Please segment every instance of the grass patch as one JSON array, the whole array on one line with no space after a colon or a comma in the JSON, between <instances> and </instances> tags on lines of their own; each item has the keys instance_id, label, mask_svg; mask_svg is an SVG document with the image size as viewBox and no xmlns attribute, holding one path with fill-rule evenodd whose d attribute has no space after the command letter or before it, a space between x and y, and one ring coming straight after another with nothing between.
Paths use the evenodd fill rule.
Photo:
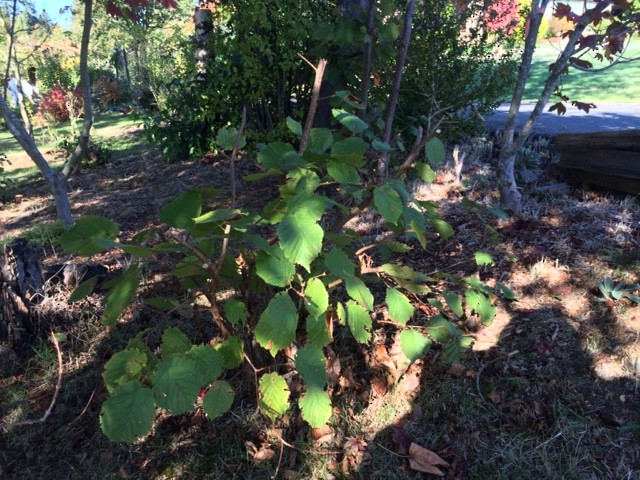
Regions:
<instances>
[{"instance_id":1,"label":"grass patch","mask_svg":"<svg viewBox=\"0 0 640 480\"><path fill-rule=\"evenodd\" d=\"M603 71L585 72L570 68L568 74L560 77L559 85L562 89L563 93L571 98L586 102L632 102L640 99L640 84L637 80L640 76L640 61L635 61L616 65ZM547 77L549 65L555 61L560 52L560 44L543 41L536 48L531 69L525 90L524 101L533 101L537 99ZM640 53L640 40L635 39L627 50L625 57L637 57ZM609 63L586 57L582 58L592 62L595 69L600 69Z\"/></svg>"}]
</instances>

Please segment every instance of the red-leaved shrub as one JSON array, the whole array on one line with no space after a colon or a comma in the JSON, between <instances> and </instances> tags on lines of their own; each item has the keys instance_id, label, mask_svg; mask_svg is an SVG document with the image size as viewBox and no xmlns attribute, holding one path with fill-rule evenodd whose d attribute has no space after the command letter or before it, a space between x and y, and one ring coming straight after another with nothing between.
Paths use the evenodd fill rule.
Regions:
<instances>
[{"instance_id":1,"label":"red-leaved shrub","mask_svg":"<svg viewBox=\"0 0 640 480\"><path fill-rule=\"evenodd\" d=\"M512 32L518 25L518 4L517 0L488 0L486 8L484 12L484 20L490 31L496 31L501 30L508 34Z\"/></svg>"},{"instance_id":2,"label":"red-leaved shrub","mask_svg":"<svg viewBox=\"0 0 640 480\"><path fill-rule=\"evenodd\" d=\"M56 85L43 95L38 107L38 114L42 116L47 121L56 123L66 121L70 118L69 106L72 108L74 116L78 116L82 110L83 106L83 98L81 89L77 88L73 89L71 99L67 91L60 85Z\"/></svg>"}]
</instances>

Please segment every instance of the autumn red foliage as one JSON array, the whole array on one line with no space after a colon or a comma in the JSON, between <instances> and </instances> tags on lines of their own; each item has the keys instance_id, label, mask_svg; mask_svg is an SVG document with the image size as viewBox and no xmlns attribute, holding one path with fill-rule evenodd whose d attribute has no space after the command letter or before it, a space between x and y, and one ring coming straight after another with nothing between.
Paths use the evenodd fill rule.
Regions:
<instances>
[{"instance_id":1,"label":"autumn red foliage","mask_svg":"<svg viewBox=\"0 0 640 480\"><path fill-rule=\"evenodd\" d=\"M37 114L48 121L57 122L67 121L70 117L68 91L58 84L53 87L43 95L41 100L38 106L38 110ZM83 98L81 89L75 88L73 92L72 108L76 117L82 111L83 103Z\"/></svg>"},{"instance_id":2,"label":"autumn red foliage","mask_svg":"<svg viewBox=\"0 0 640 480\"><path fill-rule=\"evenodd\" d=\"M511 33L518 25L518 0L489 0L484 11L483 19L485 23L490 31L504 31L507 33Z\"/></svg>"}]
</instances>

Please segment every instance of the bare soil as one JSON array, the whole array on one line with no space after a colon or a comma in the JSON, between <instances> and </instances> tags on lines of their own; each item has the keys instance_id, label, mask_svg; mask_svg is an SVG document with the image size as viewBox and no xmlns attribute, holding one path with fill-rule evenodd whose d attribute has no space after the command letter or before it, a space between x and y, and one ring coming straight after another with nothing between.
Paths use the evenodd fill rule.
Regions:
<instances>
[{"instance_id":1,"label":"bare soil","mask_svg":"<svg viewBox=\"0 0 640 480\"><path fill-rule=\"evenodd\" d=\"M232 413L213 423L200 414L172 417L160 415L151 435L133 445L112 444L98 430L98 414L106 394L100 376L102 364L139 330L177 320L149 312L138 302L128 320L109 333L97 322L101 301L94 298L72 311L76 322L51 326L66 333L69 341L63 345L64 375L60 396L50 418L44 424L10 428L15 419L40 417L48 405L55 385L55 360L46 338L13 374L0 379L0 414L6 430L0 436L0 475L4 478L253 478L432 478L415 470L402 446L412 442L435 452L449 464L440 467L447 479L607 479L640 478L640 393L640 307L629 300L597 302L596 281L609 276L619 281L640 282L640 205L638 199L568 184L555 168L552 142L544 136L534 140L520 168L526 201L521 215L502 220L461 207L462 196L488 205L497 201L491 170L491 138L487 137L463 145L472 152L458 184L449 166L441 170L432 186L415 182L415 194L439 203L443 216L457 232L446 242L431 234L425 251L418 247L397 260L434 277L443 274L433 288L452 288L447 276L475 275L490 286L500 280L516 293L516 300L494 299L498 314L488 327L467 320L459 326L475 338L473 348L457 365L442 365L437 349L415 365L395 386L385 380L394 370L396 353L381 324L371 348L338 361L339 400L330 428L324 432L310 432L293 417L273 426L256 414L252 390L240 376L231 380L240 392ZM228 168L224 160L210 156L193 162L165 164L151 151L80 171L69 183L74 215L101 214L119 223L123 240L156 223L162 203L194 186L221 188L211 207L227 205ZM18 235L35 225L55 221L52 202L42 181L35 179L19 186L0 211L2 235ZM267 181L239 184L243 204L256 211L275 195L275 185ZM75 261L49 244L43 250L45 264ZM492 254L495 264L479 267L473 259L477 250ZM422 298L416 298L416 323L432 314ZM125 261L114 254L93 259L114 268ZM251 159L244 159L238 164L240 176L256 170ZM70 292L58 287L52 294L62 309ZM184 310L181 321L198 322L193 310ZM375 228L375 223L362 218L362 228ZM362 362L379 373L365 373Z\"/></svg>"}]
</instances>

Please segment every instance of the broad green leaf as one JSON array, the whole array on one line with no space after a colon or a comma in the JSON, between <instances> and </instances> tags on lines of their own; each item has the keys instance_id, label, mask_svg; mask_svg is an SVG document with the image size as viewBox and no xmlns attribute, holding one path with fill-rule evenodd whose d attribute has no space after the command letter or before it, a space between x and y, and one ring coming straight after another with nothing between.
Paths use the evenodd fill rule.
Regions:
<instances>
[{"instance_id":1,"label":"broad green leaf","mask_svg":"<svg viewBox=\"0 0 640 480\"><path fill-rule=\"evenodd\" d=\"M303 395L299 398L298 403L301 411L302 417L312 428L320 428L330 419L332 411L331 400L327 392L322 389L315 387L309 387Z\"/></svg>"},{"instance_id":2,"label":"broad green leaf","mask_svg":"<svg viewBox=\"0 0 640 480\"><path fill-rule=\"evenodd\" d=\"M424 274L417 272L409 267L405 266L396 265L396 264L387 263L380 266L379 269L381 272L398 279L402 279L416 281L425 281L428 279Z\"/></svg>"},{"instance_id":3,"label":"broad green leaf","mask_svg":"<svg viewBox=\"0 0 640 480\"><path fill-rule=\"evenodd\" d=\"M255 337L258 343L264 348L270 351L271 355L275 356L278 351L291 344L295 338L295 335L298 322L298 313L295 305L289 296L286 292L281 292L271 299L266 309L262 314L254 331Z\"/></svg>"},{"instance_id":4,"label":"broad green leaf","mask_svg":"<svg viewBox=\"0 0 640 480\"><path fill-rule=\"evenodd\" d=\"M352 300L349 300L346 304L346 321L355 339L360 343L365 343L369 341L371 337L371 333L372 321L369 313L361 306Z\"/></svg>"},{"instance_id":5,"label":"broad green leaf","mask_svg":"<svg viewBox=\"0 0 640 480\"><path fill-rule=\"evenodd\" d=\"M413 362L422 357L430 348L432 342L429 338L417 331L409 329L402 332L400 339L400 344L402 352L408 357L411 362Z\"/></svg>"},{"instance_id":6,"label":"broad green leaf","mask_svg":"<svg viewBox=\"0 0 640 480\"><path fill-rule=\"evenodd\" d=\"M241 209L222 208L210 211L193 219L196 224L204 224L211 223L220 222L239 215L243 215L244 213Z\"/></svg>"},{"instance_id":7,"label":"broad green leaf","mask_svg":"<svg viewBox=\"0 0 640 480\"><path fill-rule=\"evenodd\" d=\"M242 302L234 298L230 298L223 304L223 308L227 319L233 326L239 323L243 323L246 321L248 313L247 312L246 305Z\"/></svg>"},{"instance_id":8,"label":"broad green leaf","mask_svg":"<svg viewBox=\"0 0 640 480\"><path fill-rule=\"evenodd\" d=\"M329 304L329 300L328 293L322 281L316 278L312 278L306 284L304 293L305 305L307 310L311 316L316 317L324 316L324 315L328 308Z\"/></svg>"},{"instance_id":9,"label":"broad green leaf","mask_svg":"<svg viewBox=\"0 0 640 480\"><path fill-rule=\"evenodd\" d=\"M396 225L403 211L402 202L399 194L389 185L383 185L374 189L374 204L377 209L385 220L387 222L392 225Z\"/></svg>"},{"instance_id":10,"label":"broad green leaf","mask_svg":"<svg viewBox=\"0 0 640 480\"><path fill-rule=\"evenodd\" d=\"M286 124L289 130L297 136L301 137L303 132L301 123L297 121L290 117L286 117Z\"/></svg>"},{"instance_id":11,"label":"broad green leaf","mask_svg":"<svg viewBox=\"0 0 640 480\"><path fill-rule=\"evenodd\" d=\"M242 340L236 336L231 336L224 341L214 347L218 351L222 357L223 363L223 367L228 369L233 368L237 368L243 362L243 347Z\"/></svg>"},{"instance_id":12,"label":"broad green leaf","mask_svg":"<svg viewBox=\"0 0 640 480\"><path fill-rule=\"evenodd\" d=\"M425 145L425 154L430 165L437 167L444 160L445 156L445 147L442 141L436 137L432 137Z\"/></svg>"},{"instance_id":13,"label":"broad green leaf","mask_svg":"<svg viewBox=\"0 0 640 480\"><path fill-rule=\"evenodd\" d=\"M324 128L314 128L310 130L309 139L307 147L307 151L311 153L320 155L327 151L332 146L333 142L333 136L332 132L328 129Z\"/></svg>"},{"instance_id":14,"label":"broad green leaf","mask_svg":"<svg viewBox=\"0 0 640 480\"><path fill-rule=\"evenodd\" d=\"M324 262L330 273L340 278L349 278L354 276L355 272L355 265L344 251L340 249L334 248L325 255Z\"/></svg>"},{"instance_id":15,"label":"broad green leaf","mask_svg":"<svg viewBox=\"0 0 640 480\"><path fill-rule=\"evenodd\" d=\"M316 346L308 344L298 349L295 358L295 362L296 368L301 375L306 385L320 389L324 389L327 381L326 366L326 360L323 352L321 348Z\"/></svg>"},{"instance_id":16,"label":"broad green leaf","mask_svg":"<svg viewBox=\"0 0 640 480\"><path fill-rule=\"evenodd\" d=\"M159 310L171 311L179 307L180 302L175 299L171 298L163 297L152 297L145 299L148 305Z\"/></svg>"},{"instance_id":17,"label":"broad green leaf","mask_svg":"<svg viewBox=\"0 0 640 480\"><path fill-rule=\"evenodd\" d=\"M346 163L330 160L327 165L327 172L334 180L343 185L360 185L361 179L356 168Z\"/></svg>"},{"instance_id":18,"label":"broad green leaf","mask_svg":"<svg viewBox=\"0 0 640 480\"><path fill-rule=\"evenodd\" d=\"M338 302L336 306L336 316L340 325L346 326L347 324L347 311L342 303Z\"/></svg>"},{"instance_id":19,"label":"broad green leaf","mask_svg":"<svg viewBox=\"0 0 640 480\"><path fill-rule=\"evenodd\" d=\"M486 294L490 294L493 292L492 288L482 283L477 277L473 276L465 277L464 282L475 289L482 292Z\"/></svg>"},{"instance_id":20,"label":"broad green leaf","mask_svg":"<svg viewBox=\"0 0 640 480\"><path fill-rule=\"evenodd\" d=\"M286 382L283 377L274 372L263 375L260 379L259 384L259 389L260 397L258 403L259 409L273 421L278 417L286 413L289 407L289 391Z\"/></svg>"},{"instance_id":21,"label":"broad green leaf","mask_svg":"<svg viewBox=\"0 0 640 480\"><path fill-rule=\"evenodd\" d=\"M392 147L388 144L390 143L384 142L376 138L372 141L371 145L373 149L379 152L386 153L388 153L394 151L393 147Z\"/></svg>"},{"instance_id":22,"label":"broad green leaf","mask_svg":"<svg viewBox=\"0 0 640 480\"><path fill-rule=\"evenodd\" d=\"M354 108L361 110L365 108L359 99L355 99L349 91L336 91L335 94L338 97L344 102Z\"/></svg>"},{"instance_id":23,"label":"broad green leaf","mask_svg":"<svg viewBox=\"0 0 640 480\"><path fill-rule=\"evenodd\" d=\"M429 222L441 237L446 240L453 234L453 230L450 224L445 221L441 219L430 219Z\"/></svg>"},{"instance_id":24,"label":"broad green leaf","mask_svg":"<svg viewBox=\"0 0 640 480\"><path fill-rule=\"evenodd\" d=\"M380 244L380 247L384 247L389 249L390 251L398 253L407 253L414 248L409 245L405 244L401 242L395 241L390 241L384 242Z\"/></svg>"},{"instance_id":25,"label":"broad green leaf","mask_svg":"<svg viewBox=\"0 0 640 480\"><path fill-rule=\"evenodd\" d=\"M95 239L114 239L118 234L118 226L113 222L103 217L91 215L78 219L75 224L60 237L60 241L63 248L67 253L73 253L86 256L93 255L103 250L96 242Z\"/></svg>"},{"instance_id":26,"label":"broad green leaf","mask_svg":"<svg viewBox=\"0 0 640 480\"><path fill-rule=\"evenodd\" d=\"M95 244L102 250L107 250L113 248L117 248L127 253L143 258L147 258L153 255L153 251L149 249L136 245L125 244L108 239L100 238L94 238Z\"/></svg>"},{"instance_id":27,"label":"broad green leaf","mask_svg":"<svg viewBox=\"0 0 640 480\"><path fill-rule=\"evenodd\" d=\"M221 352L206 344L202 344L198 345L194 345L185 355L196 363L196 371L200 385L203 386L208 384L218 378L222 371L223 365L223 358Z\"/></svg>"},{"instance_id":28,"label":"broad green leaf","mask_svg":"<svg viewBox=\"0 0 640 480\"><path fill-rule=\"evenodd\" d=\"M105 365L102 376L108 390L111 392L117 388L133 380L138 380L147 363L147 357L145 353L137 349L132 348L128 348L113 355Z\"/></svg>"},{"instance_id":29,"label":"broad green leaf","mask_svg":"<svg viewBox=\"0 0 640 480\"><path fill-rule=\"evenodd\" d=\"M161 351L163 356L167 356L176 353L183 353L191 348L191 343L186 335L177 327L168 327L163 333L161 343Z\"/></svg>"},{"instance_id":30,"label":"broad green leaf","mask_svg":"<svg viewBox=\"0 0 640 480\"><path fill-rule=\"evenodd\" d=\"M491 255L485 252L481 251L476 251L474 255L475 257L476 264L479 266L485 266L494 264L494 261Z\"/></svg>"},{"instance_id":31,"label":"broad green leaf","mask_svg":"<svg viewBox=\"0 0 640 480\"><path fill-rule=\"evenodd\" d=\"M486 295L478 291L469 289L465 293L466 302L470 309L476 312L480 317L482 323L486 325L491 322L496 313L496 309L491 302L491 299Z\"/></svg>"},{"instance_id":32,"label":"broad green leaf","mask_svg":"<svg viewBox=\"0 0 640 480\"><path fill-rule=\"evenodd\" d=\"M312 195L320 184L320 179L316 173L312 170L304 168L295 168L288 173L286 184L280 187L281 196L284 198L294 194L301 194L290 202L298 206L302 205L305 209L310 210L308 202L314 202L316 210L320 199L321 210L324 211L324 203L318 195Z\"/></svg>"},{"instance_id":33,"label":"broad green leaf","mask_svg":"<svg viewBox=\"0 0 640 480\"><path fill-rule=\"evenodd\" d=\"M399 37L400 33L399 27L393 21L389 21L389 22L384 24L382 28L382 33L388 40L395 41Z\"/></svg>"},{"instance_id":34,"label":"broad green leaf","mask_svg":"<svg viewBox=\"0 0 640 480\"><path fill-rule=\"evenodd\" d=\"M428 183L432 183L436 178L436 174L431 167L431 166L425 163L417 163L415 167L417 172L419 176L424 182Z\"/></svg>"},{"instance_id":35,"label":"broad green leaf","mask_svg":"<svg viewBox=\"0 0 640 480\"><path fill-rule=\"evenodd\" d=\"M110 326L114 325L119 316L124 310L134 299L138 284L138 278L137 274L138 266L135 264L128 269L111 289L106 296L104 309L101 318L101 322L106 326Z\"/></svg>"},{"instance_id":36,"label":"broad green leaf","mask_svg":"<svg viewBox=\"0 0 640 480\"><path fill-rule=\"evenodd\" d=\"M213 383L204 396L202 403L203 410L209 419L214 419L226 412L231 408L233 402L234 396L233 390L229 383L225 381L217 381Z\"/></svg>"},{"instance_id":37,"label":"broad green leaf","mask_svg":"<svg viewBox=\"0 0 640 480\"><path fill-rule=\"evenodd\" d=\"M331 156L334 160L339 161L358 168L362 167L364 164L364 156L368 148L367 142L357 137L351 137L334 143L331 149Z\"/></svg>"},{"instance_id":38,"label":"broad green leaf","mask_svg":"<svg viewBox=\"0 0 640 480\"><path fill-rule=\"evenodd\" d=\"M345 285L348 295L369 311L372 311L374 306L374 298L366 284L358 277L345 278Z\"/></svg>"},{"instance_id":39,"label":"broad green leaf","mask_svg":"<svg viewBox=\"0 0 640 480\"><path fill-rule=\"evenodd\" d=\"M402 324L406 324L413 314L414 308L407 297L395 288L387 288L385 301L386 303L389 316L395 321Z\"/></svg>"},{"instance_id":40,"label":"broad green leaf","mask_svg":"<svg viewBox=\"0 0 640 480\"><path fill-rule=\"evenodd\" d=\"M97 277L93 277L82 283L76 287L68 299L68 303L76 302L84 298L90 294L93 290L97 282Z\"/></svg>"},{"instance_id":41,"label":"broad green leaf","mask_svg":"<svg viewBox=\"0 0 640 480\"><path fill-rule=\"evenodd\" d=\"M326 313L318 316L309 315L306 319L306 323L307 339L309 343L319 347L323 347L331 342L333 339L332 335L328 327Z\"/></svg>"},{"instance_id":42,"label":"broad green leaf","mask_svg":"<svg viewBox=\"0 0 640 480\"><path fill-rule=\"evenodd\" d=\"M447 320L443 316L437 315L430 318L427 330L430 337L437 342L444 343L449 340L453 336L459 334L459 330Z\"/></svg>"},{"instance_id":43,"label":"broad green leaf","mask_svg":"<svg viewBox=\"0 0 640 480\"><path fill-rule=\"evenodd\" d=\"M163 222L172 227L190 230L195 224L193 219L201 215L202 207L202 200L200 194L192 191L186 191L180 196L164 205L161 210L160 217Z\"/></svg>"},{"instance_id":44,"label":"broad green leaf","mask_svg":"<svg viewBox=\"0 0 640 480\"><path fill-rule=\"evenodd\" d=\"M457 336L450 342L444 346L442 358L444 362L449 363L453 363L459 361L462 354L465 350L469 348L473 340L470 336Z\"/></svg>"},{"instance_id":45,"label":"broad green leaf","mask_svg":"<svg viewBox=\"0 0 640 480\"><path fill-rule=\"evenodd\" d=\"M272 142L264 149L257 154L257 161L264 167L268 169L274 169L287 170L296 166L303 165L305 162L295 151L292 145L281 142Z\"/></svg>"},{"instance_id":46,"label":"broad green leaf","mask_svg":"<svg viewBox=\"0 0 640 480\"><path fill-rule=\"evenodd\" d=\"M459 296L452 292L444 292L443 295L448 306L451 310L457 317L461 317L464 315L464 311L461 300L460 300Z\"/></svg>"},{"instance_id":47,"label":"broad green leaf","mask_svg":"<svg viewBox=\"0 0 640 480\"><path fill-rule=\"evenodd\" d=\"M192 358L182 355L171 355L164 358L160 361L152 378L153 386L153 390L157 405L168 410L173 414L180 414L193 410L194 403L198 395L201 385L200 380L200 376L197 371L199 365Z\"/></svg>"},{"instance_id":48,"label":"broad green leaf","mask_svg":"<svg viewBox=\"0 0 640 480\"><path fill-rule=\"evenodd\" d=\"M111 394L107 400L101 405L100 424L102 430L111 441L120 441L131 442L145 435L151 430L152 422L155 413L154 396L151 390L136 381L132 381L123 385Z\"/></svg>"},{"instance_id":49,"label":"broad green leaf","mask_svg":"<svg viewBox=\"0 0 640 480\"><path fill-rule=\"evenodd\" d=\"M414 233L415 236L422 248L426 248L426 237L424 232L424 228L415 221L411 219L409 226L409 230Z\"/></svg>"},{"instance_id":50,"label":"broad green leaf","mask_svg":"<svg viewBox=\"0 0 640 480\"><path fill-rule=\"evenodd\" d=\"M512 289L511 289L506 285L500 282L496 282L496 286L497 286L504 297L508 300L515 300L515 294Z\"/></svg>"},{"instance_id":51,"label":"broad green leaf","mask_svg":"<svg viewBox=\"0 0 640 480\"><path fill-rule=\"evenodd\" d=\"M246 145L246 138L243 134L238 140L238 131L235 127L223 127L218 130L216 138L216 145L224 150L230 151L233 150L237 139L238 141L238 148L244 148Z\"/></svg>"},{"instance_id":52,"label":"broad green leaf","mask_svg":"<svg viewBox=\"0 0 640 480\"><path fill-rule=\"evenodd\" d=\"M310 265L320 252L322 247L322 241L324 234L323 229L308 215L303 212L285 215L278 226L277 231L280 245L287 258L294 263L300 265L308 271L310 271Z\"/></svg>"},{"instance_id":53,"label":"broad green leaf","mask_svg":"<svg viewBox=\"0 0 640 480\"><path fill-rule=\"evenodd\" d=\"M358 117L344 110L340 109L332 109L332 113L335 118L345 127L353 133L360 133L364 132L368 128L369 128L368 124Z\"/></svg>"},{"instance_id":54,"label":"broad green leaf","mask_svg":"<svg viewBox=\"0 0 640 480\"><path fill-rule=\"evenodd\" d=\"M267 283L279 287L284 287L288 285L295 272L295 265L287 259L281 248L277 246L272 247L270 253L262 251L258 251L256 255L256 274Z\"/></svg>"},{"instance_id":55,"label":"broad green leaf","mask_svg":"<svg viewBox=\"0 0 640 480\"><path fill-rule=\"evenodd\" d=\"M242 175L242 179L248 182L264 180L266 178L283 175L283 171L276 169L270 169L265 172L260 172L243 176Z\"/></svg>"},{"instance_id":56,"label":"broad green leaf","mask_svg":"<svg viewBox=\"0 0 640 480\"><path fill-rule=\"evenodd\" d=\"M324 198L316 194L310 194L307 192L301 192L288 200L286 204L288 210L288 214L293 215L306 217L310 221L319 221L325 212L325 202Z\"/></svg>"}]
</instances>

